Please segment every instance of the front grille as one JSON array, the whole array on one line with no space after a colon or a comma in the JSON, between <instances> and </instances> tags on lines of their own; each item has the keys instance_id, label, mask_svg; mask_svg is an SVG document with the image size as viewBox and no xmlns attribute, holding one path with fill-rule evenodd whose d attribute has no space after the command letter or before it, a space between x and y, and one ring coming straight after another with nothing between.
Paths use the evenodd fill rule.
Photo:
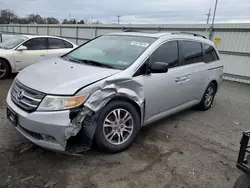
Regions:
<instances>
[{"instance_id":1,"label":"front grille","mask_svg":"<svg viewBox=\"0 0 250 188\"><path fill-rule=\"evenodd\" d=\"M35 111L38 106L42 100L45 96L45 94L41 92L34 90L25 86L18 81L16 80L13 85L11 91L11 98L14 103L22 109L26 111L27 112L31 112Z\"/></svg>"}]
</instances>

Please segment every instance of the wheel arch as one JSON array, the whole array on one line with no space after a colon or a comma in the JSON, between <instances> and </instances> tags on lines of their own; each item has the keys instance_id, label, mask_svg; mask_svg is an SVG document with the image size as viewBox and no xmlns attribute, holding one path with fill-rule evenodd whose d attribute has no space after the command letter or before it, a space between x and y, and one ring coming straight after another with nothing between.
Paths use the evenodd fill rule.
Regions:
<instances>
[{"instance_id":1,"label":"wheel arch","mask_svg":"<svg viewBox=\"0 0 250 188\"><path fill-rule=\"evenodd\" d=\"M140 106L134 101L131 99L127 97L121 96L116 96L114 97L108 101L106 105L109 103L114 102L112 101L122 100L120 101L125 101L131 104L135 107L137 112L138 112L140 119L141 122L139 123L142 123L142 118L143 114L141 113L143 113Z\"/></svg>"},{"instance_id":2,"label":"wheel arch","mask_svg":"<svg viewBox=\"0 0 250 188\"><path fill-rule=\"evenodd\" d=\"M217 93L218 87L218 82L216 80L212 80L209 84L213 83L215 86L215 93Z\"/></svg>"},{"instance_id":3,"label":"wheel arch","mask_svg":"<svg viewBox=\"0 0 250 188\"><path fill-rule=\"evenodd\" d=\"M12 72L12 68L10 63L6 58L0 57L0 60L4 61L8 64L10 71L11 74Z\"/></svg>"}]
</instances>

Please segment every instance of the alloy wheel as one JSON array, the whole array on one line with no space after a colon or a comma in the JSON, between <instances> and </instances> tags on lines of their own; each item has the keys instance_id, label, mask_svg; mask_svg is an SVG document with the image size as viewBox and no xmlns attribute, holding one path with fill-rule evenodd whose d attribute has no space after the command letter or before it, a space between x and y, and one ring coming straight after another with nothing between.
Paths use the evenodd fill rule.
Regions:
<instances>
[{"instance_id":1,"label":"alloy wheel","mask_svg":"<svg viewBox=\"0 0 250 188\"><path fill-rule=\"evenodd\" d=\"M129 138L133 132L134 126L134 121L132 116L127 110L119 108L120 109L115 109L110 112L106 117L104 120L103 125L103 131L104 135L108 142L115 145L120 145L126 142Z\"/></svg>"},{"instance_id":2,"label":"alloy wheel","mask_svg":"<svg viewBox=\"0 0 250 188\"><path fill-rule=\"evenodd\" d=\"M6 75L7 69L1 61L0 63L0 78L4 77L5 73Z\"/></svg>"},{"instance_id":3,"label":"alloy wheel","mask_svg":"<svg viewBox=\"0 0 250 188\"><path fill-rule=\"evenodd\" d=\"M205 95L205 99L204 104L207 108L208 107L212 104L214 96L214 89L211 85L207 90L207 91Z\"/></svg>"}]
</instances>

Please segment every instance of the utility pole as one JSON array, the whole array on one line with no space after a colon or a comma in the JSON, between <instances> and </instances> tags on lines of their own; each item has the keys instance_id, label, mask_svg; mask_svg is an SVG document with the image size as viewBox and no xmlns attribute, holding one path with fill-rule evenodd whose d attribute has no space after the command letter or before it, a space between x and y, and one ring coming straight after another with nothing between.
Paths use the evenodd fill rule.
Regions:
<instances>
[{"instance_id":1,"label":"utility pole","mask_svg":"<svg viewBox=\"0 0 250 188\"><path fill-rule=\"evenodd\" d=\"M117 24L121 23L120 22L120 17L122 16L118 15L117 16Z\"/></svg>"},{"instance_id":2,"label":"utility pole","mask_svg":"<svg viewBox=\"0 0 250 188\"><path fill-rule=\"evenodd\" d=\"M219 0L216 0L214 11L212 23L212 25L210 29L209 39L211 40L213 35L213 30L215 18L216 12L218 1Z\"/></svg>"},{"instance_id":3,"label":"utility pole","mask_svg":"<svg viewBox=\"0 0 250 188\"><path fill-rule=\"evenodd\" d=\"M92 25L93 23L93 16L91 16L90 21Z\"/></svg>"},{"instance_id":4,"label":"utility pole","mask_svg":"<svg viewBox=\"0 0 250 188\"><path fill-rule=\"evenodd\" d=\"M208 31L209 26L208 26L211 14L211 8L209 8L209 10L208 14L206 14L207 16L206 25L207 23L206 34Z\"/></svg>"},{"instance_id":5,"label":"utility pole","mask_svg":"<svg viewBox=\"0 0 250 188\"><path fill-rule=\"evenodd\" d=\"M209 24L209 22L211 14L211 9L210 7L208 14L206 14L207 16L207 24Z\"/></svg>"}]
</instances>

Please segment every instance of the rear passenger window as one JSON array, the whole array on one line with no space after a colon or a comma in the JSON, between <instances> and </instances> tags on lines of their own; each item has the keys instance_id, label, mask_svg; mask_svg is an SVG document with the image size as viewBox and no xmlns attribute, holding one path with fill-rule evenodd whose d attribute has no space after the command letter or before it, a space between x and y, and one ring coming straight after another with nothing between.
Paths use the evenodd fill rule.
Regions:
<instances>
[{"instance_id":1,"label":"rear passenger window","mask_svg":"<svg viewBox=\"0 0 250 188\"><path fill-rule=\"evenodd\" d=\"M204 58L204 62L208 63L214 61L219 60L218 56L214 48L211 46L207 44L202 45L204 46L205 55Z\"/></svg>"},{"instance_id":2,"label":"rear passenger window","mask_svg":"<svg viewBox=\"0 0 250 188\"><path fill-rule=\"evenodd\" d=\"M66 41L63 41L66 48L73 48L73 45L70 43Z\"/></svg>"},{"instance_id":3,"label":"rear passenger window","mask_svg":"<svg viewBox=\"0 0 250 188\"><path fill-rule=\"evenodd\" d=\"M26 49L28 50L43 50L47 49L46 46L46 38L34 38L29 40L23 44L22 45L28 48Z\"/></svg>"},{"instance_id":4,"label":"rear passenger window","mask_svg":"<svg viewBox=\"0 0 250 188\"><path fill-rule=\"evenodd\" d=\"M48 38L48 49L58 49L65 48L64 41L59 39L53 38Z\"/></svg>"},{"instance_id":5,"label":"rear passenger window","mask_svg":"<svg viewBox=\"0 0 250 188\"><path fill-rule=\"evenodd\" d=\"M163 44L155 50L151 57L151 62L164 62L169 64L169 68L175 67L178 66L178 42L176 41L171 41Z\"/></svg>"},{"instance_id":6,"label":"rear passenger window","mask_svg":"<svg viewBox=\"0 0 250 188\"><path fill-rule=\"evenodd\" d=\"M201 43L197 42L189 41L182 41L182 46L185 66L187 64L191 64L201 62L203 61L202 47Z\"/></svg>"}]
</instances>

